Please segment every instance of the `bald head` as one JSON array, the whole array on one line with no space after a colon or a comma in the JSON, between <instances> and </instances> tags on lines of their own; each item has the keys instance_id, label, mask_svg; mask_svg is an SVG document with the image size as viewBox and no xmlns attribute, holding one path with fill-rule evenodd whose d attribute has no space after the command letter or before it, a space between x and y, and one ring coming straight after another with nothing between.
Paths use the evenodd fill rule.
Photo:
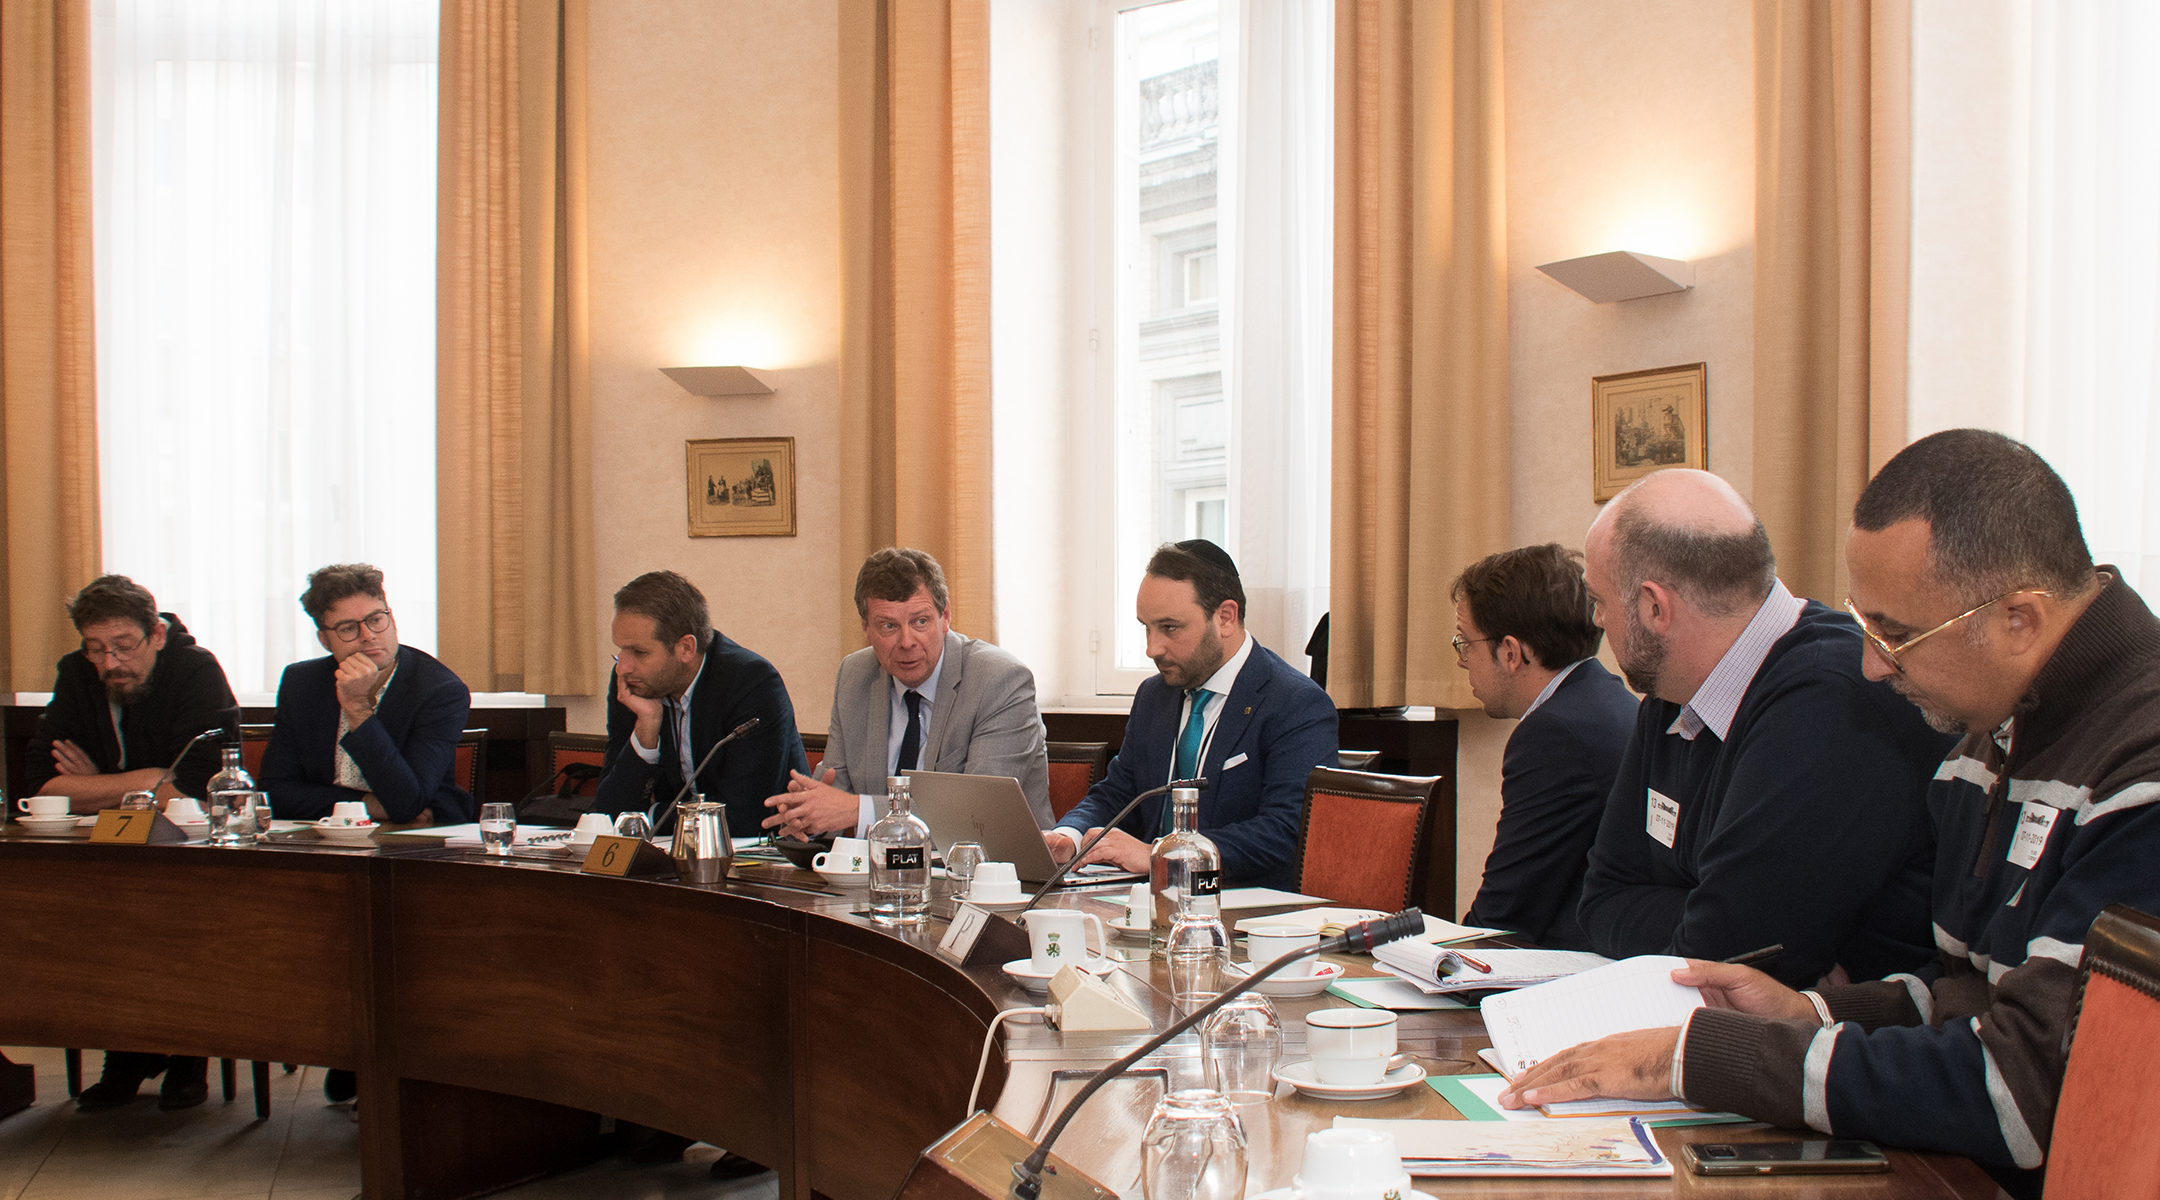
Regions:
<instances>
[{"instance_id":1,"label":"bald head","mask_svg":"<svg viewBox=\"0 0 2160 1200\"><path fill-rule=\"evenodd\" d=\"M1648 475L1616 496L1593 524L1585 545L1590 556L1602 560L1620 595L1632 595L1646 579L1666 585L1707 615L1720 618L1753 613L1767 597L1775 580L1775 560L1764 528L1748 504L1726 481L1706 471L1673 468Z\"/></svg>"}]
</instances>

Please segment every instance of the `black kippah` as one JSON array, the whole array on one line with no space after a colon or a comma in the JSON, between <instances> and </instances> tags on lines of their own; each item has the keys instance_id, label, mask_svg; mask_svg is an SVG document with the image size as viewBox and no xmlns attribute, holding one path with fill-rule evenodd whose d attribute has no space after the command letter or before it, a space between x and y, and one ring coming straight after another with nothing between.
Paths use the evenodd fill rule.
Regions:
<instances>
[{"instance_id":1,"label":"black kippah","mask_svg":"<svg viewBox=\"0 0 2160 1200\"><path fill-rule=\"evenodd\" d=\"M1202 538L1195 538L1175 543L1175 547L1227 572L1234 577L1238 577L1238 571L1231 557L1219 546L1210 540Z\"/></svg>"}]
</instances>

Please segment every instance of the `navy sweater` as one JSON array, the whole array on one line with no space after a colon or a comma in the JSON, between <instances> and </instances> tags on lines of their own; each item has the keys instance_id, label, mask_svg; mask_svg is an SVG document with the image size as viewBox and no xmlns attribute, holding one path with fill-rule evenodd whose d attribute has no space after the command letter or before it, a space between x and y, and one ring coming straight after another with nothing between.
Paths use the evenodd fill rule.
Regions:
<instances>
[{"instance_id":1,"label":"navy sweater","mask_svg":"<svg viewBox=\"0 0 2160 1200\"><path fill-rule=\"evenodd\" d=\"M1682 706L1653 698L1644 702L1591 852L1579 916L1594 949L1612 957L1662 952L1717 960L1778 943L1785 949L1766 969L1788 983L1807 985L1841 963L1855 980L1912 970L1931 957L1928 892L1933 846L1923 793L1953 738L1928 729L1916 709L1884 684L1866 682L1861 673L1862 637L1852 620L1809 600L1794 627L1775 643L1747 689L1724 741L1707 730L1691 742L1668 732ZM1646 831L1649 790L1678 802L1678 826L1670 849Z\"/></svg>"}]
</instances>

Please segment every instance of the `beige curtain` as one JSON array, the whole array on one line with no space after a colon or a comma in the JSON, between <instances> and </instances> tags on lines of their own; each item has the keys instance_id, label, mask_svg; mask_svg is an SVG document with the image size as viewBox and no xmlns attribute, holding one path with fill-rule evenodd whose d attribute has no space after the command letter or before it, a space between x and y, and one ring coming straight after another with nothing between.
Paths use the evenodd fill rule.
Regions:
<instances>
[{"instance_id":1,"label":"beige curtain","mask_svg":"<svg viewBox=\"0 0 2160 1200\"><path fill-rule=\"evenodd\" d=\"M935 555L947 575L956 622L971 635L994 640L990 322L989 41L987 0L884 0L842 8L843 180L846 197L845 255L850 276L842 386L843 398L842 548L850 581L862 556L888 543L914 546ZM851 610L847 637L861 636Z\"/></svg>"},{"instance_id":2,"label":"beige curtain","mask_svg":"<svg viewBox=\"0 0 2160 1200\"><path fill-rule=\"evenodd\" d=\"M1836 605L1845 595L1844 539L1854 502L1875 468L1905 442L1905 393L1909 264L1910 8L1906 0L1758 0L1755 11L1757 142L1753 497L1779 558L1781 577L1797 592Z\"/></svg>"},{"instance_id":3,"label":"beige curtain","mask_svg":"<svg viewBox=\"0 0 2160 1200\"><path fill-rule=\"evenodd\" d=\"M1449 644L1454 622L1448 585L1464 565L1507 545L1510 464L1500 6L1497 1L1337 0L1334 417L1329 691L1344 706L1427 704L1456 709L1475 705Z\"/></svg>"},{"instance_id":4,"label":"beige curtain","mask_svg":"<svg viewBox=\"0 0 2160 1200\"><path fill-rule=\"evenodd\" d=\"M0 508L0 670L13 690L38 691L51 687L53 664L77 642L63 615L63 602L98 572L101 560L95 396L88 3L84 0L8 0L0 5L0 414L0 470L6 478Z\"/></svg>"},{"instance_id":5,"label":"beige curtain","mask_svg":"<svg viewBox=\"0 0 2160 1200\"><path fill-rule=\"evenodd\" d=\"M594 589L585 174L586 0L444 0L441 34L438 254L438 516L441 655L473 688L587 695L600 686Z\"/></svg>"}]
</instances>

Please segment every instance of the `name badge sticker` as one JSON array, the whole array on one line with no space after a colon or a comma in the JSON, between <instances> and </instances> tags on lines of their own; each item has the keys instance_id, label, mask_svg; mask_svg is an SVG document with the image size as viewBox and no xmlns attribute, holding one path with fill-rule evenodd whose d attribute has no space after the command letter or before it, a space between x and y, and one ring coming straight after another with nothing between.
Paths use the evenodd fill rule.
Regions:
<instances>
[{"instance_id":1,"label":"name badge sticker","mask_svg":"<svg viewBox=\"0 0 2160 1200\"><path fill-rule=\"evenodd\" d=\"M1674 846L1679 818L1679 804L1674 800L1653 789L1646 789L1647 796L1646 813L1646 832L1668 850Z\"/></svg>"},{"instance_id":2,"label":"name badge sticker","mask_svg":"<svg viewBox=\"0 0 2160 1200\"><path fill-rule=\"evenodd\" d=\"M2040 802L2028 801L2023 804L2016 831L2006 855L2007 861L2020 868L2030 870L2036 866L2044 851L2053 826L2060 813L2058 809Z\"/></svg>"}]
</instances>

